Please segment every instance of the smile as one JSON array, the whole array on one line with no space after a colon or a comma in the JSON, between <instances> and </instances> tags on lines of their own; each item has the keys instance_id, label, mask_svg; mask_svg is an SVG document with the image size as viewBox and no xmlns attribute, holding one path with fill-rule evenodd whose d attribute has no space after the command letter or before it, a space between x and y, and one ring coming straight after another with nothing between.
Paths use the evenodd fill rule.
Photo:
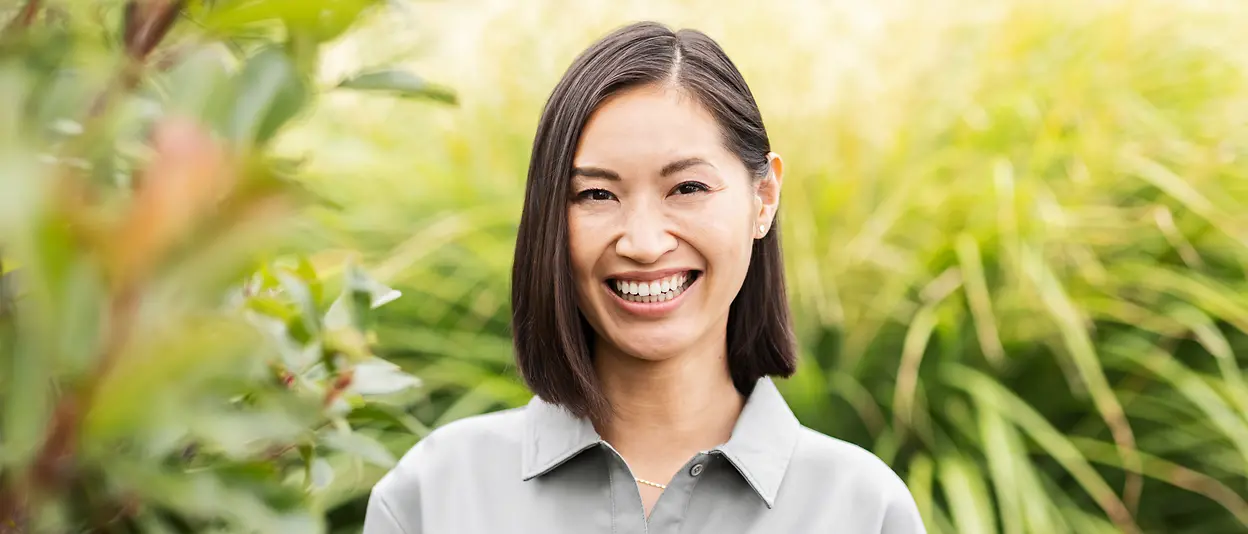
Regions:
<instances>
[{"instance_id":1,"label":"smile","mask_svg":"<svg viewBox=\"0 0 1248 534\"><path fill-rule=\"evenodd\" d=\"M606 280L606 285L618 297L627 302L641 304L656 304L671 301L677 298L687 290L698 278L701 272L691 270L652 280L634 280L612 279Z\"/></svg>"}]
</instances>

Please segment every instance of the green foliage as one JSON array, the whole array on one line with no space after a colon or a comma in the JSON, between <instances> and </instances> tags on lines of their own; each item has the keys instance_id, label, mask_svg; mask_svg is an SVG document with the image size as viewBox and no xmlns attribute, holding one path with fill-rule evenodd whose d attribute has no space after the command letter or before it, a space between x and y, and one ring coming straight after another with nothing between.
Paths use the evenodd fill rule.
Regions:
<instances>
[{"instance_id":1,"label":"green foliage","mask_svg":"<svg viewBox=\"0 0 1248 534\"><path fill-rule=\"evenodd\" d=\"M289 240L310 195L293 180L301 165L269 148L324 91L315 83L319 48L351 27L374 2L305 1L189 2L152 1L96 2L90 10L60 2L27 1L0 35L0 293L0 530L26 532L322 532L336 477L366 464L389 468L396 459L370 428L376 422L415 428L401 413L420 381L372 353L373 310L400 296L348 260L337 278L315 268Z\"/></svg>"}]
</instances>

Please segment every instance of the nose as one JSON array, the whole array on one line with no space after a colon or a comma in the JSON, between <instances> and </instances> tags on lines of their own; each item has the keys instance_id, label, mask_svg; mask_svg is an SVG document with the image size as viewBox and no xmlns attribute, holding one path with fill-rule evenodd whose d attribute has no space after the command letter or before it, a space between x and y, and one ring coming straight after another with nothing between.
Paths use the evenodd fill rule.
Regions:
<instances>
[{"instance_id":1,"label":"nose","mask_svg":"<svg viewBox=\"0 0 1248 534\"><path fill-rule=\"evenodd\" d=\"M616 242L616 253L622 257L627 258L641 264L653 264L665 254L675 249L678 245L677 240L669 231L669 222L661 211L642 206L629 210L628 217L623 227L623 233Z\"/></svg>"}]
</instances>

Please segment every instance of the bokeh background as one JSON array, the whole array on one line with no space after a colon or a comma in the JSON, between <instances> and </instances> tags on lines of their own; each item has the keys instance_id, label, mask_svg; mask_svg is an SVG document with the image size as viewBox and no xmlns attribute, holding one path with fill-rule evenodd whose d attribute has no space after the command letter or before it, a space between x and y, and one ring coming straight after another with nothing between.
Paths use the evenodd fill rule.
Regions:
<instances>
[{"instance_id":1,"label":"bokeh background","mask_svg":"<svg viewBox=\"0 0 1248 534\"><path fill-rule=\"evenodd\" d=\"M267 150L302 163L294 181L321 200L296 212L294 228L268 256L296 253L328 288L349 285L352 257L380 284L403 293L369 318L371 350L420 381L374 406L356 405L345 421L384 450L341 446L285 481L314 486L296 499L326 531L359 532L369 489L392 460L432 429L455 419L524 404L531 397L515 373L508 330L510 266L533 130L546 96L575 54L610 29L641 18L702 30L721 42L753 88L775 148L788 162L780 217L802 366L781 389L803 424L878 454L906 480L931 532L984 533L1132 532L1225 533L1248 531L1248 36L1248 4L1238 1L1016 0L551 1L402 1L365 13L352 31L326 41L310 75L322 86L375 67L400 68L454 91L456 103L330 90L294 117ZM195 530L195 522L155 520L173 532Z\"/></svg>"}]
</instances>

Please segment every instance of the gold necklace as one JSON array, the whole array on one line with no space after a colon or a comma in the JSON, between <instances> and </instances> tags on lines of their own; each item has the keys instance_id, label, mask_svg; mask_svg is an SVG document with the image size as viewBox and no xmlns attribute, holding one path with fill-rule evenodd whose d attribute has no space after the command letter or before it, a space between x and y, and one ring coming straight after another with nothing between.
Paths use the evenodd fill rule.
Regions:
<instances>
[{"instance_id":1,"label":"gold necklace","mask_svg":"<svg viewBox=\"0 0 1248 534\"><path fill-rule=\"evenodd\" d=\"M662 490L666 490L667 486L663 484L661 484L643 479L635 477L635 481L642 484L651 486Z\"/></svg>"}]
</instances>

